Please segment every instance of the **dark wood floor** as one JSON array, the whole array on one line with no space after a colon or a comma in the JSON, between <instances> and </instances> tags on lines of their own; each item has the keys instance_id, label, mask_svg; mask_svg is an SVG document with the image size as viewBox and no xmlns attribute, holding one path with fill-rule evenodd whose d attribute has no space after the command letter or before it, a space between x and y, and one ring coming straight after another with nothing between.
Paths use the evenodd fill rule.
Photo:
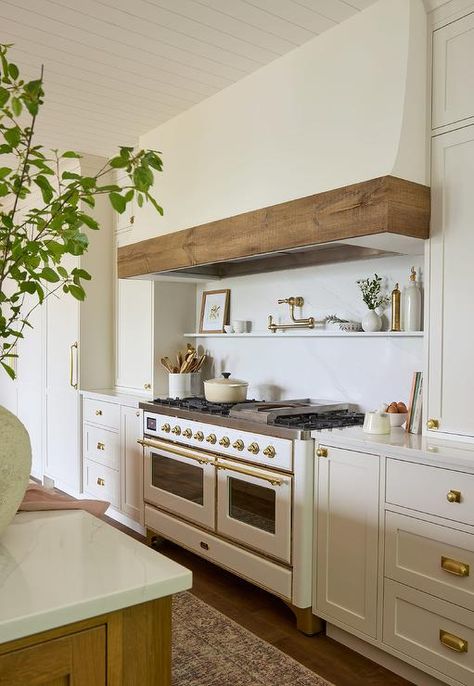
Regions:
<instances>
[{"instance_id":1,"label":"dark wood floor","mask_svg":"<svg viewBox=\"0 0 474 686\"><path fill-rule=\"evenodd\" d=\"M229 573L193 554L167 541L158 546L159 552L193 571L193 593L198 597L248 629L256 635L272 644L336 686L409 686L408 682L333 640L323 635L308 637L297 631L293 615L283 602L266 592ZM144 541L142 537L119 525L111 519L105 518L112 524Z\"/></svg>"}]
</instances>

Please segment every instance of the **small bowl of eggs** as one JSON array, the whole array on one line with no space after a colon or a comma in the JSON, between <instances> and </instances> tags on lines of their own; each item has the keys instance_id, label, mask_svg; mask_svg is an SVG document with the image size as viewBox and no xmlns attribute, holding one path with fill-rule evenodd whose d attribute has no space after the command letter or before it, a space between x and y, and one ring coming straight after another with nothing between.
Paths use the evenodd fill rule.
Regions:
<instances>
[{"instance_id":1,"label":"small bowl of eggs","mask_svg":"<svg viewBox=\"0 0 474 686\"><path fill-rule=\"evenodd\" d=\"M408 411L406 405L402 401L398 402L393 402L388 404L385 411L388 413L391 427L400 427L407 421Z\"/></svg>"}]
</instances>

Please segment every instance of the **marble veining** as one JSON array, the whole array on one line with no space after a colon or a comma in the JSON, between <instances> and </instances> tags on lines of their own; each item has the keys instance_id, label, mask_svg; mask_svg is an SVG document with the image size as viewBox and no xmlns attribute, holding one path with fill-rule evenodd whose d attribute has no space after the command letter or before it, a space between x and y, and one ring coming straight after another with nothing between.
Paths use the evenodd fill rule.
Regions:
<instances>
[{"instance_id":1,"label":"marble veining","mask_svg":"<svg viewBox=\"0 0 474 686\"><path fill-rule=\"evenodd\" d=\"M0 540L0 643L172 594L190 588L192 583L191 572L102 521L83 511L56 511L52 512L19 512Z\"/></svg>"}]
</instances>

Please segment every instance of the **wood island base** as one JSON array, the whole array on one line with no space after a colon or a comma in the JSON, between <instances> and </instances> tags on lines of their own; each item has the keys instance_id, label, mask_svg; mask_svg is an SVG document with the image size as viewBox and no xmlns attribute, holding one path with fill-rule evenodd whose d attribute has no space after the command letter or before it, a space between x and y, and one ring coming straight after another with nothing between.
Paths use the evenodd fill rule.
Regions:
<instances>
[{"instance_id":1,"label":"wood island base","mask_svg":"<svg viewBox=\"0 0 474 686\"><path fill-rule=\"evenodd\" d=\"M67 686L72 683L77 686L171 686L171 596L165 597L5 643L0 645L0 685L5 686L36 686Z\"/></svg>"}]
</instances>

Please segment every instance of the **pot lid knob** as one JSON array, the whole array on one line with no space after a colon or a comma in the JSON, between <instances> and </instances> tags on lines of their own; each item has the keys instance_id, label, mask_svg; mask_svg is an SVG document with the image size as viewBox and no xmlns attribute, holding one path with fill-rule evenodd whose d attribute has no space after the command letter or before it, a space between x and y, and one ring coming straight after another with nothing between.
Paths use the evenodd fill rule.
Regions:
<instances>
[{"instance_id":1,"label":"pot lid knob","mask_svg":"<svg viewBox=\"0 0 474 686\"><path fill-rule=\"evenodd\" d=\"M231 373L227 372L222 372L222 377L224 377L224 379L228 379L231 375Z\"/></svg>"}]
</instances>

